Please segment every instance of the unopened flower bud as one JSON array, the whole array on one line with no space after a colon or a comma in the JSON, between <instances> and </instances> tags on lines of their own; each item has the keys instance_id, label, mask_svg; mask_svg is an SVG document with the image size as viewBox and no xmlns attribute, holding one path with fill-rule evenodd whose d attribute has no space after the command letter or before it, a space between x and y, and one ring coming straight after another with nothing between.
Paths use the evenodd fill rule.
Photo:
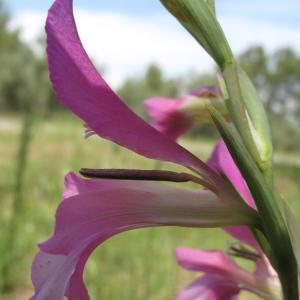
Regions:
<instances>
[{"instance_id":1,"label":"unopened flower bud","mask_svg":"<svg viewBox=\"0 0 300 300\"><path fill-rule=\"evenodd\" d=\"M229 117L225 104L221 96L219 88L212 86L205 86L197 89L186 95L180 97L176 99L172 99L160 97L156 97L145 100L144 103L149 116L153 119L152 125L158 130L171 138L176 140L179 136L183 134L193 126L198 123L209 123L213 121L207 108L208 106L212 106L220 112L227 120Z\"/></svg>"}]
</instances>

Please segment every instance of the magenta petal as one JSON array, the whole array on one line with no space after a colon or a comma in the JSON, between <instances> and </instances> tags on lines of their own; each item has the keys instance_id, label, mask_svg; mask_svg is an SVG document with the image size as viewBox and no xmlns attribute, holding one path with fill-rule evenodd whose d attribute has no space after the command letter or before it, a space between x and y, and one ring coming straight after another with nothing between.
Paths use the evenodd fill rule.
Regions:
<instances>
[{"instance_id":1,"label":"magenta petal","mask_svg":"<svg viewBox=\"0 0 300 300\"><path fill-rule=\"evenodd\" d=\"M179 108L185 100L183 98L175 99L171 99L160 97L155 97L144 100L144 105L147 112L153 121L152 126L165 135L174 140L175 140L191 128L193 124L193 121L187 117L185 113Z\"/></svg>"},{"instance_id":2,"label":"magenta petal","mask_svg":"<svg viewBox=\"0 0 300 300\"><path fill-rule=\"evenodd\" d=\"M69 283L69 287L67 291L66 290L66 295L70 300L74 299L78 299L82 300L89 299L89 296L83 280L83 273L85 265L89 257L94 250L98 245L99 244L98 240L95 240L87 246L83 252L79 253L78 260L74 272L70 278Z\"/></svg>"},{"instance_id":3,"label":"magenta petal","mask_svg":"<svg viewBox=\"0 0 300 300\"><path fill-rule=\"evenodd\" d=\"M37 256L33 265L32 278L36 289L36 293L33 299L62 299L59 295L66 295L71 299L85 300L88 296L82 278L82 274L85 263L94 248L113 235L131 229L149 226L158 226L171 225L201 227L221 226L225 224L239 224L243 219L238 213L232 218L232 208L221 201L216 200L216 196L208 191L199 191L183 189L178 189L168 186L146 182L128 182L115 180L90 180L82 179L71 172L66 178L66 190L64 194L65 198L57 210L55 231L51 239L40 245L41 251ZM57 297L51 298L54 292Z\"/></svg>"},{"instance_id":4,"label":"magenta petal","mask_svg":"<svg viewBox=\"0 0 300 300\"><path fill-rule=\"evenodd\" d=\"M41 245L43 251L54 253L66 254L76 248L79 242L94 234L104 235L107 233L121 232L120 228L129 229L137 227L156 225L166 225L199 226L210 227L230 223L233 225L243 221L245 217L237 215L233 218L231 214L232 208L218 200L215 195L208 191L198 191L177 189L157 184L152 184L152 189L147 184L146 189L136 188L126 188L121 185L117 188L113 188L94 190L76 195L66 199L62 202L57 211L56 220L56 226L54 236L47 242Z\"/></svg>"},{"instance_id":5,"label":"magenta petal","mask_svg":"<svg viewBox=\"0 0 300 300\"><path fill-rule=\"evenodd\" d=\"M207 163L210 166L216 170L221 172L227 176L227 177L244 198L249 206L255 209L255 204L247 186L246 183L239 170L232 158L228 150L226 145L222 139L216 146L210 158Z\"/></svg>"},{"instance_id":6,"label":"magenta petal","mask_svg":"<svg viewBox=\"0 0 300 300\"><path fill-rule=\"evenodd\" d=\"M147 181L129 180L120 180L100 179L102 180L94 179L85 179L77 175L73 172L69 172L65 177L65 184L64 182L65 187L63 195L63 199L65 199L77 195L87 193L94 191L98 191L108 189L132 188L135 190L139 190L144 191L148 189L150 190L153 189L153 183Z\"/></svg>"},{"instance_id":7,"label":"magenta petal","mask_svg":"<svg viewBox=\"0 0 300 300\"><path fill-rule=\"evenodd\" d=\"M280 285L278 277L276 273L270 266L268 260L264 257L256 263L256 271L251 273L243 269L239 266L226 254L221 251L209 251L185 248L178 248L176 251L177 262L183 267L191 271L204 272L205 275L185 289L180 294L178 299L232 299L229 297L238 293L240 288L254 293L265 299L280 299ZM221 294L226 291L228 286L228 294ZM229 293L232 289L233 294Z\"/></svg>"},{"instance_id":8,"label":"magenta petal","mask_svg":"<svg viewBox=\"0 0 300 300\"><path fill-rule=\"evenodd\" d=\"M186 104L187 106L191 102L195 101L203 105L205 100L202 98L215 98L220 94L218 88L214 86L204 86L192 91L192 92L187 95L175 99L171 99L162 97L155 97L147 99L143 103L148 114L152 119L152 126L165 135L174 140L175 140L188 131L196 122L195 115L201 116L202 121L206 121L207 117L204 112L206 111L205 104L202 108L202 112L195 113L200 108L191 107L187 110ZM209 112L205 112L208 116Z\"/></svg>"},{"instance_id":9,"label":"magenta petal","mask_svg":"<svg viewBox=\"0 0 300 300\"><path fill-rule=\"evenodd\" d=\"M280 286L280 284L277 272L275 270L272 266L269 260L261 250L260 256L261 254L261 258L258 262L257 260L255 271L254 273L256 278L260 281L262 282L266 282L268 280L274 284L278 286Z\"/></svg>"},{"instance_id":10,"label":"magenta petal","mask_svg":"<svg viewBox=\"0 0 300 300\"><path fill-rule=\"evenodd\" d=\"M64 295L70 300L76 299L81 300L88 300L89 296L86 288L83 282L82 276L83 268L87 258L95 247L93 243L88 244L92 238L89 239L79 247L67 255L63 255L51 254L41 251L35 257L32 267L32 280L36 293L30 300L57 300L64 299Z\"/></svg>"},{"instance_id":11,"label":"magenta petal","mask_svg":"<svg viewBox=\"0 0 300 300\"><path fill-rule=\"evenodd\" d=\"M216 146L210 158L207 162L209 166L222 173L226 175L227 177L244 198L249 206L256 208L255 204L246 184L240 172L232 158L223 140L221 140ZM224 229L234 237L251 246L258 249L259 247L253 235L247 226L235 226L233 227L227 227Z\"/></svg>"},{"instance_id":12,"label":"magenta petal","mask_svg":"<svg viewBox=\"0 0 300 300\"><path fill-rule=\"evenodd\" d=\"M54 255L46 253L40 251L36 256L34 261L32 265L32 281L36 290L40 292L30 299L62 299L64 296L64 291L66 290L68 282L62 280L61 276L70 276L72 270L65 267L66 256L62 255ZM52 273L58 274L58 270L62 267L62 272L52 281L50 277ZM41 286L44 289L40 289ZM56 288L52 287L56 286Z\"/></svg>"},{"instance_id":13,"label":"magenta petal","mask_svg":"<svg viewBox=\"0 0 300 300\"><path fill-rule=\"evenodd\" d=\"M198 97L208 97L206 96L216 97L221 96L220 93L221 95L219 88L217 86L211 85L213 86L203 86L193 90L188 94Z\"/></svg>"},{"instance_id":14,"label":"magenta petal","mask_svg":"<svg viewBox=\"0 0 300 300\"><path fill-rule=\"evenodd\" d=\"M181 291L176 300L237 300L236 296L239 294L240 290L237 284L231 281L221 277L210 275L205 275L194 281L191 285L190 285Z\"/></svg>"},{"instance_id":15,"label":"magenta petal","mask_svg":"<svg viewBox=\"0 0 300 300\"><path fill-rule=\"evenodd\" d=\"M47 40L47 52L51 79L58 98L72 111L82 119L87 125L92 130L101 136L117 143L147 157L162 160L169 161L187 166L193 166L199 169L207 169L206 165L179 145L153 128L130 110L111 89L97 71L91 62L82 45L77 31L72 9L72 0L56 0L49 11L46 24Z\"/></svg>"},{"instance_id":16,"label":"magenta petal","mask_svg":"<svg viewBox=\"0 0 300 300\"><path fill-rule=\"evenodd\" d=\"M259 249L260 249L258 244L249 228L246 226L228 226L223 229L226 230L230 235L244 243L249 245L258 250Z\"/></svg>"},{"instance_id":17,"label":"magenta petal","mask_svg":"<svg viewBox=\"0 0 300 300\"><path fill-rule=\"evenodd\" d=\"M184 268L194 271L203 272L225 277L231 280L235 280L241 278L248 277L248 273L239 267L228 255L221 251L212 251L196 249L186 248L176 248L176 257L179 264Z\"/></svg>"}]
</instances>

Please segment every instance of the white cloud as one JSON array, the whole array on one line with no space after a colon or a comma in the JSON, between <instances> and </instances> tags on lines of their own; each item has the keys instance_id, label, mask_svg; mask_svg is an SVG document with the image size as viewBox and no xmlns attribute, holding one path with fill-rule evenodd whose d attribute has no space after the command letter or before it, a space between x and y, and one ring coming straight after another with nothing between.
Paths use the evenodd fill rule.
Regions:
<instances>
[{"instance_id":1,"label":"white cloud","mask_svg":"<svg viewBox=\"0 0 300 300\"><path fill-rule=\"evenodd\" d=\"M292 28L292 27L280 24L276 24L265 21L233 17L227 16L221 18L220 23L221 23L228 38L230 44L235 52L239 52L243 50L247 47L251 45L263 45L268 51L272 51L278 48L287 46L292 47L296 49L300 49L300 28Z\"/></svg>"},{"instance_id":2,"label":"white cloud","mask_svg":"<svg viewBox=\"0 0 300 300\"><path fill-rule=\"evenodd\" d=\"M283 19L287 16L293 16L297 14L300 8L300 4L298 0L288 0L282 1L266 0L262 1L258 0L248 1L244 1L229 0L222 2L217 0L217 10L221 13L225 11L233 13L239 15L243 14L244 15L250 14L271 16L281 16Z\"/></svg>"},{"instance_id":3,"label":"white cloud","mask_svg":"<svg viewBox=\"0 0 300 300\"><path fill-rule=\"evenodd\" d=\"M42 13L32 11L28 11L13 17L10 28L18 28L21 30L21 34L22 38L27 42L32 43L36 42L34 41L43 34L43 31L44 23L46 15L40 14Z\"/></svg>"},{"instance_id":4,"label":"white cloud","mask_svg":"<svg viewBox=\"0 0 300 300\"><path fill-rule=\"evenodd\" d=\"M98 13L92 14L85 11L78 11L76 15L78 22L78 29L83 43L89 52L99 63L107 66L109 79L112 83L119 82L128 74L141 73L146 65L156 61L170 75L176 75L182 72L188 68L193 68L198 61L200 68L208 68L210 65L210 61L205 53L189 35L185 34L184 30L179 27L179 31L173 28L174 22L178 30L178 26L172 19L156 16L150 17L146 20L138 17L131 17L118 14Z\"/></svg>"},{"instance_id":5,"label":"white cloud","mask_svg":"<svg viewBox=\"0 0 300 300\"><path fill-rule=\"evenodd\" d=\"M96 12L77 10L75 14L79 32L83 43L88 53L98 64L106 67L105 78L116 87L126 76L142 72L146 65L153 62L157 63L171 76L181 75L191 69L202 71L208 69L213 65L211 60L184 29L169 15L160 15L148 17L128 16L123 14L104 12ZM261 44L269 50L273 50L279 47L288 45L300 49L300 30L275 24L249 19L241 19L236 17L222 16L221 21L234 51L238 52L254 44ZM20 26L23 31L22 37L31 43L42 31L45 16L35 12L25 12L14 19L13 26Z\"/></svg>"}]
</instances>

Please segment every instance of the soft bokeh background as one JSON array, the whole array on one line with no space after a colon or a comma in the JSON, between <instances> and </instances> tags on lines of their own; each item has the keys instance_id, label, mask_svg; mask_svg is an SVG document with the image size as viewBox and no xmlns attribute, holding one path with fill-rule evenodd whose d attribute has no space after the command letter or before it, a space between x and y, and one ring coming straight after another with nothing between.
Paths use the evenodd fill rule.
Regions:
<instances>
[{"instance_id":1,"label":"soft bokeh background","mask_svg":"<svg viewBox=\"0 0 300 300\"><path fill-rule=\"evenodd\" d=\"M50 236L53 226L55 209L60 201L65 172L85 167L161 168L167 165L139 157L97 137L84 140L82 123L63 108L54 97L48 78L43 27L47 9L52 1L48 0L0 0L0 246L0 298L9 300L16 299L27 299L32 293L30 279L30 265L37 248L36 244ZM157 0L129 0L93 1L75 0L76 18L83 43L101 72L122 98L141 116L146 117L142 105L142 100L152 95L175 97L203 84L215 83L215 66L211 60L197 44L164 9ZM275 181L278 192L290 202L298 218L300 217L300 128L300 40L299 1L251 1L217 0L218 15L234 51L254 81L263 99L272 125L275 148ZM178 291L197 275L180 269L176 264L173 253L175 246L183 246L226 249L232 240L219 229L203 230L172 228L159 228L133 231L114 237L95 252L88 264L86 276L92 299L173 299ZM214 126L199 126L179 142L204 159L208 156L217 138ZM244 295L244 299L254 299L253 296Z\"/></svg>"}]
</instances>

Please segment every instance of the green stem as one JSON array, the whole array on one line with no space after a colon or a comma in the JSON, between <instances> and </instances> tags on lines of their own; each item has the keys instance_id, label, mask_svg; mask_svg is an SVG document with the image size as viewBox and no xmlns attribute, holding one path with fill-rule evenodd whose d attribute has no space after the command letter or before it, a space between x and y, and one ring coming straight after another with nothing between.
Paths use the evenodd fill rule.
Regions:
<instances>
[{"instance_id":1,"label":"green stem","mask_svg":"<svg viewBox=\"0 0 300 300\"><path fill-rule=\"evenodd\" d=\"M215 0L207 0L207 3L208 5L211 9L214 15L216 15L216 13Z\"/></svg>"},{"instance_id":2,"label":"green stem","mask_svg":"<svg viewBox=\"0 0 300 300\"><path fill-rule=\"evenodd\" d=\"M262 223L264 232L271 246L273 259L271 258L273 265L277 271L282 285L284 300L298 300L297 262L293 250L287 226L281 213L279 205L263 175L242 142L236 130L228 125L221 115L216 110L211 109L212 116L216 124L221 135L225 141L231 154L234 159L247 183L256 204Z\"/></svg>"}]
</instances>

